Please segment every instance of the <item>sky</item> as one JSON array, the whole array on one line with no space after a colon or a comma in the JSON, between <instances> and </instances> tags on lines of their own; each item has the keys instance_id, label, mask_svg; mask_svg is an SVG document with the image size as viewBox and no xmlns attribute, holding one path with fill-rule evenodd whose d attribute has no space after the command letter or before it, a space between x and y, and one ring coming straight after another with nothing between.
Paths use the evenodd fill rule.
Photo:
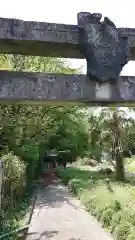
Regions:
<instances>
[{"instance_id":1,"label":"sky","mask_svg":"<svg viewBox=\"0 0 135 240\"><path fill-rule=\"evenodd\" d=\"M135 1L133 0L124 1L120 0L101 0L103 1L97 0L70 0L66 1L62 0L7 0L1 0L0 9L0 17L14 18L23 20L32 21L53 22L57 23L72 24L77 24L77 13L83 11L90 12L92 13L97 12L102 13L103 17L108 16L116 25L118 27L135 28ZM135 60L127 64L122 71L121 75L126 75L135 76ZM69 60L73 67L77 68L83 65L84 67L84 74L86 71L86 65L84 60L73 59L75 60Z\"/></svg>"}]
</instances>

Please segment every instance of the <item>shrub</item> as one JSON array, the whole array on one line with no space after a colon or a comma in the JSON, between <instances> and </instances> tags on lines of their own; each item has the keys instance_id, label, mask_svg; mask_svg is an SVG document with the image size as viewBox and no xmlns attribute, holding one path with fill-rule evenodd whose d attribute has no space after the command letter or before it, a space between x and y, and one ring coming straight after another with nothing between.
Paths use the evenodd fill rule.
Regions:
<instances>
[{"instance_id":1,"label":"shrub","mask_svg":"<svg viewBox=\"0 0 135 240\"><path fill-rule=\"evenodd\" d=\"M74 179L70 181L69 180L68 187L74 194L75 194L79 195L80 189L80 184L78 180Z\"/></svg>"},{"instance_id":2,"label":"shrub","mask_svg":"<svg viewBox=\"0 0 135 240\"><path fill-rule=\"evenodd\" d=\"M134 232L129 234L126 240L135 240L135 229Z\"/></svg>"},{"instance_id":3,"label":"shrub","mask_svg":"<svg viewBox=\"0 0 135 240\"><path fill-rule=\"evenodd\" d=\"M132 226L129 222L125 222L123 220L120 224L119 223L115 229L114 234L117 240L127 240L127 238L130 234L130 233L132 230Z\"/></svg>"},{"instance_id":4,"label":"shrub","mask_svg":"<svg viewBox=\"0 0 135 240\"><path fill-rule=\"evenodd\" d=\"M104 210L102 214L101 219L102 222L104 227L109 227L111 225L111 221L114 213L114 210L111 208L107 208L109 209Z\"/></svg>"},{"instance_id":5,"label":"shrub","mask_svg":"<svg viewBox=\"0 0 135 240\"><path fill-rule=\"evenodd\" d=\"M129 207L127 207L123 209L123 211L122 218L126 221L130 222L131 224L135 226L135 210Z\"/></svg>"},{"instance_id":6,"label":"shrub","mask_svg":"<svg viewBox=\"0 0 135 240\"><path fill-rule=\"evenodd\" d=\"M112 215L111 228L111 232L113 232L116 226L121 223L122 218L122 214L120 210L119 212L115 212L113 216Z\"/></svg>"},{"instance_id":7,"label":"shrub","mask_svg":"<svg viewBox=\"0 0 135 240\"><path fill-rule=\"evenodd\" d=\"M24 162L19 159L20 158L11 152L7 154L2 156L2 160L4 164L4 182L3 187L4 185L4 203L5 205L10 203L11 201L12 205L16 197L21 196L21 195L26 184L25 171L26 170Z\"/></svg>"},{"instance_id":8,"label":"shrub","mask_svg":"<svg viewBox=\"0 0 135 240\"><path fill-rule=\"evenodd\" d=\"M89 211L91 214L96 216L96 207L95 203L94 198L90 198L92 199L89 199L89 201L85 203L85 204L87 211Z\"/></svg>"},{"instance_id":9,"label":"shrub","mask_svg":"<svg viewBox=\"0 0 135 240\"><path fill-rule=\"evenodd\" d=\"M114 234L117 240L135 240L135 220L134 199L134 191L133 193L134 188L129 185L130 184L113 182L113 176L111 176L110 181L112 186L113 192L108 191L106 184L106 175L99 173L92 173L92 172L73 169L69 169L62 173L63 174L62 179L66 177L68 180L69 188L80 198L81 202L85 205L87 210L99 220L104 224L102 225Z\"/></svg>"},{"instance_id":10,"label":"shrub","mask_svg":"<svg viewBox=\"0 0 135 240\"><path fill-rule=\"evenodd\" d=\"M121 208L121 204L119 200L113 200L110 205L111 208L116 212L120 211L122 207Z\"/></svg>"},{"instance_id":11,"label":"shrub","mask_svg":"<svg viewBox=\"0 0 135 240\"><path fill-rule=\"evenodd\" d=\"M98 206L96 208L96 216L98 220L100 220L102 216L104 209L102 207Z\"/></svg>"}]
</instances>

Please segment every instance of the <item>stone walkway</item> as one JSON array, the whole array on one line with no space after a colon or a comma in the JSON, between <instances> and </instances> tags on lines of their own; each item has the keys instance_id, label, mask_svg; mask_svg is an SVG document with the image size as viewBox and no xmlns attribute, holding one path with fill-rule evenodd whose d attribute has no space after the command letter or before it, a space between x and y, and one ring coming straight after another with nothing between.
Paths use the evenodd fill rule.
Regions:
<instances>
[{"instance_id":1,"label":"stone walkway","mask_svg":"<svg viewBox=\"0 0 135 240\"><path fill-rule=\"evenodd\" d=\"M59 183L48 186L48 187L39 190L36 203L31 222L31 225L28 232L27 240L43 240L47 239L60 240L112 240L111 236L102 229L100 225L93 217L88 214L80 204L80 201L74 198L67 188Z\"/></svg>"}]
</instances>

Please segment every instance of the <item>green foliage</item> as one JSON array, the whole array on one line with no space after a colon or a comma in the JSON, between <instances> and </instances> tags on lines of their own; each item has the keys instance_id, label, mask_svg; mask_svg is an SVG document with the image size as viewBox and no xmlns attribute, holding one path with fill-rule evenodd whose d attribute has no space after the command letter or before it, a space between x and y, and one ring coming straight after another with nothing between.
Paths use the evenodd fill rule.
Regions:
<instances>
[{"instance_id":1,"label":"green foliage","mask_svg":"<svg viewBox=\"0 0 135 240\"><path fill-rule=\"evenodd\" d=\"M122 215L120 210L119 212L115 212L113 216L112 215L111 228L111 232L113 232L116 227L116 225L117 227L119 223L120 224L122 219Z\"/></svg>"},{"instance_id":2,"label":"green foliage","mask_svg":"<svg viewBox=\"0 0 135 240\"><path fill-rule=\"evenodd\" d=\"M112 125L112 109L106 108L102 108L99 114L95 114L98 108L82 108L64 105L65 106L49 106L45 105L39 106L21 105L0 105L0 154L5 158L6 170L9 175L4 185L4 191L8 193L6 206L9 201L14 205L16 200L20 197L26 184L32 183L33 179L37 178L43 168L43 163L46 153L54 149L61 151L60 158L62 162L73 162L78 158L85 159L85 157L95 159L101 161L102 151L109 152L112 146L112 140L110 132ZM119 213L123 207L123 205L131 200L130 194L124 194L129 192L125 190L125 186L120 186L112 181L111 186L115 190L113 193L108 191L104 178L107 177L107 174L91 173L86 171L82 172L74 171L60 172L60 174L66 184L70 181L69 186L76 195L87 205L87 209L104 222L104 226L110 226L111 222L115 213ZM0 60L0 68L17 71L52 72L68 74L77 73L81 73L81 69L74 69L70 67L66 61L62 59L38 57L32 57L16 55L1 55ZM120 113L122 125L124 127L123 142L126 149L133 147L135 125L131 118L128 121L122 111ZM13 215L9 220L14 219ZM109 177L113 179L113 174ZM15 168L12 167L14 162ZM13 178L17 175L16 180ZM89 193L91 190L91 197ZM15 223L10 225L17 225Z\"/></svg>"},{"instance_id":3,"label":"green foliage","mask_svg":"<svg viewBox=\"0 0 135 240\"><path fill-rule=\"evenodd\" d=\"M117 225L115 229L114 234L117 238L117 240L126 240L127 239L129 234L130 234L132 228L130 227L132 227L130 223L126 222L121 222L121 223Z\"/></svg>"},{"instance_id":4,"label":"green foliage","mask_svg":"<svg viewBox=\"0 0 135 240\"><path fill-rule=\"evenodd\" d=\"M84 154L88 147L88 133L85 127L83 113L79 111L79 107L59 106L50 106L44 105L40 106L32 105L33 106L27 105L11 104L9 105L0 105L0 154L4 162L5 171L4 188L4 193L2 201L3 207L3 211L5 222L3 221L4 225L2 225L2 232L8 232L21 224L20 222L22 207L17 205L20 197L23 203L23 193L32 188L32 181L37 178L43 169L43 162L46 151L47 152L54 148L58 150L69 150L70 155L61 155L62 160L67 162L75 160L78 155ZM4 70L5 69L16 71L37 72L53 72L66 74L81 73L81 69L75 69L71 68L66 60L53 58L36 57L32 57L17 55L0 55L0 69ZM17 218L15 212L12 215L11 212L15 211L18 206L19 212ZM7 215L7 209L10 214ZM12 239L16 239L15 235Z\"/></svg>"},{"instance_id":5,"label":"green foliage","mask_svg":"<svg viewBox=\"0 0 135 240\"><path fill-rule=\"evenodd\" d=\"M132 227L131 232L128 236L126 240L135 240L135 229L133 228Z\"/></svg>"},{"instance_id":6,"label":"green foliage","mask_svg":"<svg viewBox=\"0 0 135 240\"><path fill-rule=\"evenodd\" d=\"M122 215L122 220L124 220L128 222L133 223L131 224L135 226L135 212L134 208L125 207L123 210Z\"/></svg>"},{"instance_id":7,"label":"green foliage","mask_svg":"<svg viewBox=\"0 0 135 240\"><path fill-rule=\"evenodd\" d=\"M1 115L0 120L1 127L0 129L1 143L3 150L6 147L3 146L8 146L8 150L15 152L19 156L24 159L27 166L27 170L31 168L31 171L26 171L28 172L27 177L31 175L31 179L33 179L35 171L37 171L38 167L38 160L43 161L44 156L46 152L54 148L61 151L67 150L72 154L64 156L60 156L63 160L67 162L75 160L77 156L84 153L88 147L88 134L85 128L83 121L83 114L78 111L78 107L70 107L66 106L62 107L51 106L39 106L5 105L0 107L0 111ZM38 57L15 55L1 55L1 64L8 66L9 70L22 71L50 72L69 73L76 73L82 71L79 69L72 69L66 60L53 58Z\"/></svg>"},{"instance_id":8,"label":"green foliage","mask_svg":"<svg viewBox=\"0 0 135 240\"><path fill-rule=\"evenodd\" d=\"M94 113L90 114L88 118L89 125L90 139L90 148L91 158L96 157L96 159L100 161L102 151L107 153L110 154L110 159L112 158L111 154L112 150L112 142L113 114L114 112L118 112L121 127L122 131L122 143L124 150L124 154L129 152L129 150L135 149L135 144L134 146L135 138L135 124L134 120L131 116L127 117L129 112L128 108L122 109L113 108L107 107L103 107L105 108L100 108L100 110L95 110ZM131 107L130 111L134 111L133 107L132 109Z\"/></svg>"},{"instance_id":9,"label":"green foliage","mask_svg":"<svg viewBox=\"0 0 135 240\"><path fill-rule=\"evenodd\" d=\"M86 207L87 211L88 211L98 219L103 225L106 228L117 238L115 239L121 240L134 239L135 231L135 218L134 201L135 197L133 193L134 187L128 183L120 183L116 182L113 173L109 177L109 181L111 184L113 189L113 193L109 191L106 186L106 174L102 173L76 169L77 168L70 168L65 170L58 170L57 175L63 180L65 184L68 184L68 186L81 201ZM126 196L125 194L126 191Z\"/></svg>"},{"instance_id":10,"label":"green foliage","mask_svg":"<svg viewBox=\"0 0 135 240\"><path fill-rule=\"evenodd\" d=\"M0 225L0 235L4 235L6 233L10 233L11 231L16 229L24 225L23 221L22 220L25 216L27 214L30 201L30 196L31 198L30 192L26 192L22 199L16 203L16 207L12 209L10 207L6 210L8 211L2 211L2 221ZM18 239L18 234L14 233L16 234L13 234L8 237L5 238L8 240L13 240Z\"/></svg>"},{"instance_id":11,"label":"green foliage","mask_svg":"<svg viewBox=\"0 0 135 240\"><path fill-rule=\"evenodd\" d=\"M40 152L42 156L44 151L45 154L45 147L46 149L47 150L55 149L60 152L59 153L59 157L62 161L66 162L70 162L75 161L76 157L85 154L85 153L88 148L88 134L87 130L86 130L82 120L83 118L82 114L78 112L78 108L76 107L70 107L64 106L66 107L57 107L57 109L53 109L53 111L50 110L49 114L51 120L47 130L46 131L46 137L44 141L42 141L41 150Z\"/></svg>"},{"instance_id":12,"label":"green foliage","mask_svg":"<svg viewBox=\"0 0 135 240\"><path fill-rule=\"evenodd\" d=\"M115 200L112 201L110 205L112 209L116 212L120 211L122 207L121 204L121 202L120 201L115 199Z\"/></svg>"},{"instance_id":13,"label":"green foliage","mask_svg":"<svg viewBox=\"0 0 135 240\"><path fill-rule=\"evenodd\" d=\"M111 208L106 209L105 212L104 210L100 219L102 222L104 227L109 227L114 213L114 210Z\"/></svg>"},{"instance_id":14,"label":"green foliage","mask_svg":"<svg viewBox=\"0 0 135 240\"><path fill-rule=\"evenodd\" d=\"M81 69L75 69L70 67L68 62L67 61L63 59L50 57L30 56L25 56L17 54L13 54L15 55L6 55L5 57L5 61L3 61L4 64L7 63L6 65L8 65L11 69L16 71L35 72L49 72L69 74L78 73L76 72L80 73L81 71Z\"/></svg>"},{"instance_id":15,"label":"green foliage","mask_svg":"<svg viewBox=\"0 0 135 240\"><path fill-rule=\"evenodd\" d=\"M17 197L21 197L23 193L24 188L26 185L26 177L25 172L26 168L24 162L20 160L18 156L14 155L11 151L7 154L2 156L2 160L4 164L4 180L3 184L4 188L4 198L3 202L5 206L10 205L11 203L11 208L14 204L14 200L15 201Z\"/></svg>"},{"instance_id":16,"label":"green foliage","mask_svg":"<svg viewBox=\"0 0 135 240\"><path fill-rule=\"evenodd\" d=\"M135 172L135 159L133 155L132 158L128 159L125 160L125 166L127 171L134 174Z\"/></svg>"}]
</instances>

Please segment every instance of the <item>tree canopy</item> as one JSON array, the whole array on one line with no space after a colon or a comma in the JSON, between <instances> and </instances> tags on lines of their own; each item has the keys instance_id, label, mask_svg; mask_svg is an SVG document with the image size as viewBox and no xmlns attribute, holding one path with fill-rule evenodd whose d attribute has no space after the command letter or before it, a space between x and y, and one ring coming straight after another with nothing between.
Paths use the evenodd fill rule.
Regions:
<instances>
[{"instance_id":1,"label":"tree canopy","mask_svg":"<svg viewBox=\"0 0 135 240\"><path fill-rule=\"evenodd\" d=\"M134 149L134 128L135 130L134 119L131 117L127 118L125 112L126 111L119 110L115 108L102 108L98 111L99 108L94 108L85 107L80 109L78 106L70 106L66 105L58 106L52 105L54 106L41 105L43 106L29 105L10 104L6 105L0 105L0 145L1 153L12 151L18 156L26 162L27 167L29 174L27 175L33 177L40 161L42 161L47 151L54 149L56 149L60 152L68 150L70 154L66 157L65 155L61 156L64 161L69 162L75 161L78 156L82 157L86 155L90 158L94 158L98 161L101 161L103 151L104 152L113 153L112 146L114 137L113 134L114 133L113 128L114 124L113 113L118 110L120 123L122 131L122 145L124 154ZM70 74L75 73L80 73L82 69L75 69L69 66L67 61L59 58L31 57L16 55L0 55L0 68L16 71L28 71L66 73ZM128 111L133 111L133 109L128 109Z\"/></svg>"}]
</instances>

